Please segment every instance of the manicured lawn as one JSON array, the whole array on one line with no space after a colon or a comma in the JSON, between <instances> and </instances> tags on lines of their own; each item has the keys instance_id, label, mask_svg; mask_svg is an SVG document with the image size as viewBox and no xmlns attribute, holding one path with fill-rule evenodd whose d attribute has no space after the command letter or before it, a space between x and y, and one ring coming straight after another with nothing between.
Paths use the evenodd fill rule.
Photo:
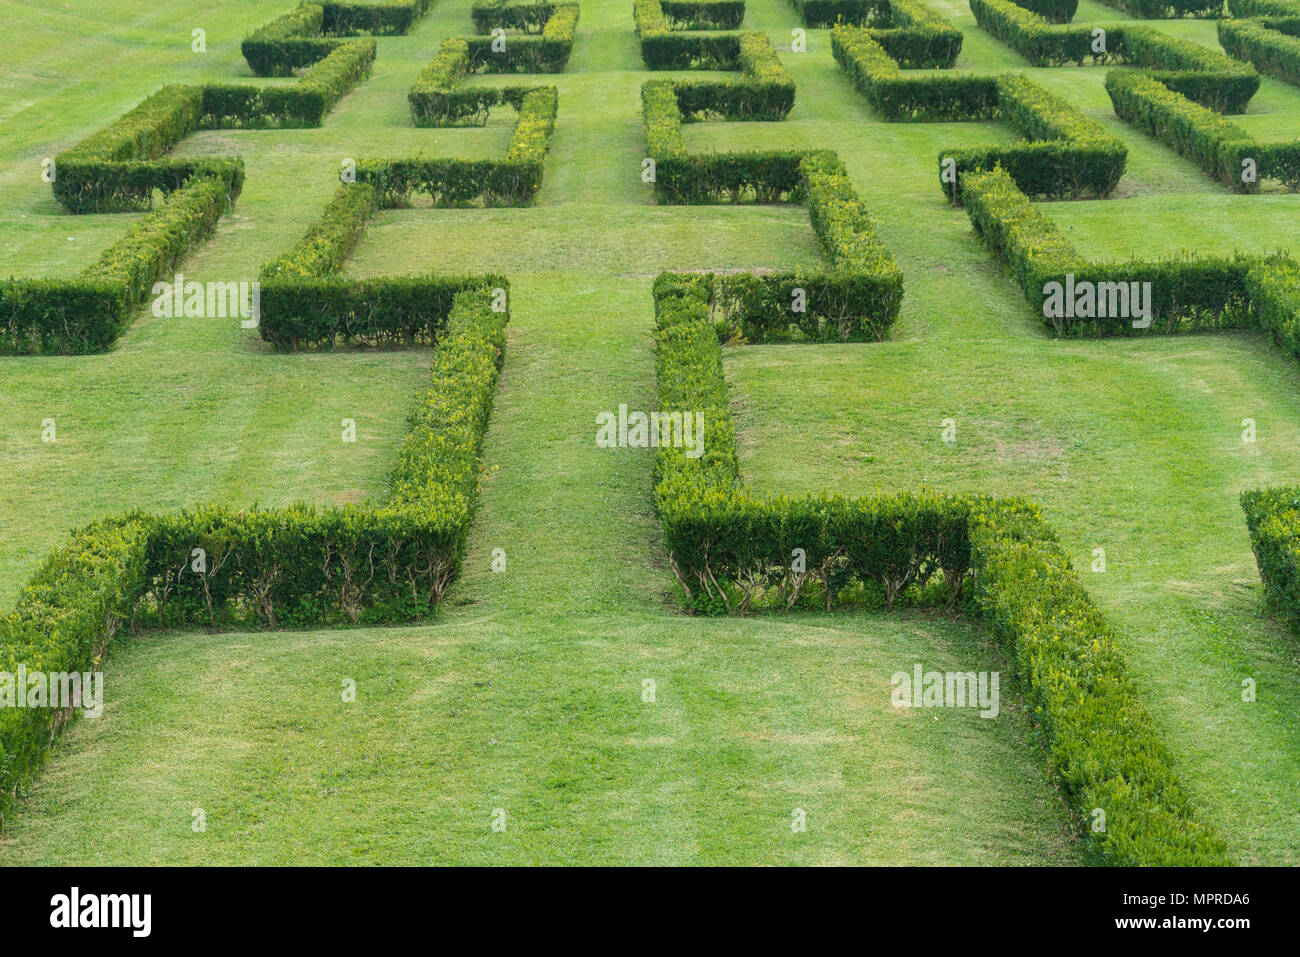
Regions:
<instances>
[{"instance_id":1,"label":"manicured lawn","mask_svg":"<svg viewBox=\"0 0 1300 957\"><path fill-rule=\"evenodd\" d=\"M896 670L1009 670L977 627L946 615L857 611L713 621L679 614L650 500L650 452L595 447L596 413L654 401L650 281L663 268L761 269L815 264L820 256L803 207L657 207L641 178L640 64L629 4L584 0L576 47L560 87L559 119L540 197L532 209L393 210L376 215L347 274L504 270L513 282L510 348L484 453L483 495L465 573L436 622L399 628L253 634L149 633L120 639L108 663L105 717L75 722L0 843L0 860L16 863L1075 863L1077 847L1036 737L1007 680L997 721L956 710L897 711L888 703ZM1254 334L1070 344L1052 341L938 187L934 160L944 145L1011 140L1002 124L883 124L831 60L827 31L809 31L809 53L782 55L799 88L796 108L785 123L700 123L685 130L692 149L824 145L838 150L907 277L903 314L886 344L728 348L727 365L747 481L760 490L937 488L1029 496L1041 502L1112 623L1191 793L1241 862L1299 862L1300 668L1295 641L1260 613L1260 590L1236 497L1241 488L1293 477L1300 461L1300 369ZM275 355L234 321L142 318L108 356L0 360L0 607L72 526L133 505L355 500L379 493L429 357L426 351ZM0 160L0 248L16 275L72 275L121 232L130 216L66 216L39 180L39 162L127 109L165 81L248 76L237 43L290 0L225 5L71 2L72 13L30 7L0 47L12 70ZM408 37L380 38L375 71L317 130L202 132L179 151L242 154L249 177L237 209L185 265L187 279L246 279L318 217L343 157L414 155L499 156L514 116L501 109L484 130L412 129L404 94L445 35L470 31L469 0L441 0ZM932 3L965 31L962 70L1026 69L1126 141L1130 170L1114 199L1048 208L1088 256L1285 246L1296 196L1231 197L1194 167L1114 118L1098 70L1037 70L975 27L966 3ZM1300 111L1300 91L1267 79L1244 126L1280 137ZM799 20L787 0L748 0L747 25L767 31L780 51ZM1084 0L1077 22L1118 22L1123 14ZM1168 29L1213 45L1213 23L1185 22ZM191 27L208 29L208 54L189 53ZM338 441L343 417L358 420L358 444ZM39 442L44 417L57 418L59 442ZM1240 702L1242 678L1258 680L1259 701ZM1088 573L1094 547L1106 548L1108 571ZM940 420L957 420L957 443L940 442ZM1240 442L1244 417L1258 423L1259 441ZM341 701L343 680L357 681L358 701ZM495 548L506 550L506 571L489 570ZM191 831L193 809L204 809L207 832ZM807 833L790 829L798 808L808 812ZM505 833L490 829L495 808L507 813Z\"/></svg>"}]
</instances>

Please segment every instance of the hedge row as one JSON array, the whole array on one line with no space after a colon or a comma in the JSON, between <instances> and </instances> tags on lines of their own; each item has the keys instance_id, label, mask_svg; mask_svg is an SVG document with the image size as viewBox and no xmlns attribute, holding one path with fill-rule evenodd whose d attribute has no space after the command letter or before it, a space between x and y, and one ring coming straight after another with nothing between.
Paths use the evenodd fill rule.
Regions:
<instances>
[{"instance_id":1,"label":"hedge row","mask_svg":"<svg viewBox=\"0 0 1300 957\"><path fill-rule=\"evenodd\" d=\"M951 25L946 19L915 0L892 0L887 18L875 26L864 28L871 38L881 45L889 56L901 67L912 69L944 69L952 67L961 49L962 33Z\"/></svg>"},{"instance_id":2,"label":"hedge row","mask_svg":"<svg viewBox=\"0 0 1300 957\"><path fill-rule=\"evenodd\" d=\"M517 30L531 34L539 34L555 13L556 4L539 0L476 0L471 9L471 15L478 33L485 34L494 29Z\"/></svg>"},{"instance_id":3,"label":"hedge row","mask_svg":"<svg viewBox=\"0 0 1300 957\"><path fill-rule=\"evenodd\" d=\"M837 62L853 79L858 89L866 95L875 110L889 120L909 120L935 122L991 117L995 114L997 99L996 78L972 75L904 74L894 56L880 44L877 32L856 26L838 25L831 32L832 52ZM951 63L939 63L934 66L947 66Z\"/></svg>"},{"instance_id":4,"label":"hedge row","mask_svg":"<svg viewBox=\"0 0 1300 957\"><path fill-rule=\"evenodd\" d=\"M384 502L320 509L305 504L270 510L205 506L153 519L148 550L149 584L141 611L162 625L236 625L269 628L337 623L381 623L425 617L436 607L460 567L476 498L479 456L505 346L506 313L493 311L491 292L473 287L455 295L435 351L429 386L418 395ZM192 561L195 547L206 552L206 568L196 573Z\"/></svg>"},{"instance_id":5,"label":"hedge row","mask_svg":"<svg viewBox=\"0 0 1300 957\"><path fill-rule=\"evenodd\" d=\"M1300 85L1300 13L1288 19L1276 18L1244 20L1221 19L1217 25L1219 41L1228 54L1250 63L1258 70L1294 85Z\"/></svg>"},{"instance_id":6,"label":"hedge row","mask_svg":"<svg viewBox=\"0 0 1300 957\"><path fill-rule=\"evenodd\" d=\"M1120 62L1152 72L1156 79L1193 100L1219 112L1242 113L1259 86L1259 75L1249 66L1193 42L1168 35L1150 27L1137 24L1116 24L1105 28L1105 51L1095 51L1091 26L1056 26L1009 0L969 0L978 25L1039 66Z\"/></svg>"},{"instance_id":7,"label":"hedge row","mask_svg":"<svg viewBox=\"0 0 1300 957\"><path fill-rule=\"evenodd\" d=\"M1274 179L1292 190L1300 188L1300 141L1261 144L1239 127L1212 111L1175 92L1149 75L1134 71L1123 70L1107 73L1106 84L1116 115L1164 143L1180 154L1196 161L1208 175L1238 192L1254 193L1264 179ZM1247 169L1253 170L1254 180L1244 174Z\"/></svg>"},{"instance_id":8,"label":"hedge row","mask_svg":"<svg viewBox=\"0 0 1300 957\"><path fill-rule=\"evenodd\" d=\"M971 604L1002 643L1045 736L1052 770L1068 799L1091 857L1098 863L1121 865L1199 865L1228 863L1224 842L1197 820L1108 628L1037 509L1023 502L911 492L855 500L827 494L761 499L746 492L740 479L719 344L710 319L707 291L685 277L663 276L655 283L656 361L660 410L703 415L704 454L691 459L682 448L659 447L655 465L655 503L664 531L672 569L689 605L698 611L742 613L753 607L784 609L820 596L828 608L837 598L876 594L887 607L902 601L955 601L969 591ZM1095 807L1106 811L1105 831L1091 830ZM804 570L790 561L796 549L804 550Z\"/></svg>"},{"instance_id":9,"label":"hedge row","mask_svg":"<svg viewBox=\"0 0 1300 957\"><path fill-rule=\"evenodd\" d=\"M969 529L973 605L1010 660L1033 718L1043 730L1050 767L1077 821L1088 856L1098 864L1121 866L1210 866L1231 864L1224 841L1208 825L1201 823L1146 710L1111 630L1074 573L1068 558L1036 507L1025 502L977 500L971 506ZM1105 830L1093 830L1096 808L1105 812Z\"/></svg>"},{"instance_id":10,"label":"hedge row","mask_svg":"<svg viewBox=\"0 0 1300 957\"><path fill-rule=\"evenodd\" d=\"M300 81L292 87L215 84L203 87L203 126L207 128L237 128L278 126L286 128L317 127L340 99L370 73L377 52L374 39L364 38L339 42L331 51L302 74Z\"/></svg>"},{"instance_id":11,"label":"hedge row","mask_svg":"<svg viewBox=\"0 0 1300 957\"><path fill-rule=\"evenodd\" d=\"M665 11L661 0L634 0L633 14L636 34L639 40L643 60L649 69L737 69L739 52L738 34L712 31L684 31L674 29L674 22Z\"/></svg>"},{"instance_id":12,"label":"hedge row","mask_svg":"<svg viewBox=\"0 0 1300 957\"><path fill-rule=\"evenodd\" d=\"M1221 16L1223 8L1223 0L1100 0L1108 5L1127 13L1137 19L1166 19L1181 18L1188 15L1199 18L1213 18Z\"/></svg>"},{"instance_id":13,"label":"hedge row","mask_svg":"<svg viewBox=\"0 0 1300 957\"><path fill-rule=\"evenodd\" d=\"M327 57L341 45L341 39L364 33L376 35L404 35L419 17L426 13L430 0L391 0L383 4L365 4L326 2L307 2L260 27L242 41L241 52L256 76L291 76L297 70L311 65Z\"/></svg>"},{"instance_id":14,"label":"hedge row","mask_svg":"<svg viewBox=\"0 0 1300 957\"><path fill-rule=\"evenodd\" d=\"M1030 142L1010 146L960 147L941 150L939 158L941 187L957 202L960 198L961 179L967 172L1003 166L1023 191L1033 196L1074 198L1083 195L1108 196L1118 183L1126 167L1127 149L1121 141L1110 135L1099 123L1081 115L1071 104L1021 75L1012 74L996 77L997 116ZM983 82L976 88L983 93Z\"/></svg>"},{"instance_id":15,"label":"hedge row","mask_svg":"<svg viewBox=\"0 0 1300 957\"><path fill-rule=\"evenodd\" d=\"M508 104L519 110L525 96L537 86L481 86L459 87L458 83L469 71L468 40L462 36L451 36L444 41L438 53L421 73L408 95L413 124L420 127L439 127L461 125L485 125L493 107Z\"/></svg>"},{"instance_id":16,"label":"hedge row","mask_svg":"<svg viewBox=\"0 0 1300 957\"><path fill-rule=\"evenodd\" d=\"M675 29L696 30L726 30L739 28L745 15L745 3L741 0L661 0L660 5L664 15Z\"/></svg>"},{"instance_id":17,"label":"hedge row","mask_svg":"<svg viewBox=\"0 0 1300 957\"><path fill-rule=\"evenodd\" d=\"M386 207L407 206L413 193L427 193L437 205L449 206L481 201L487 206L518 206L529 202L540 187L557 113L558 98L556 88L547 86L534 88L523 94L519 107L519 115L505 158L498 160L465 160L445 158L401 160L362 160L357 167L358 181L370 183L375 189L379 205Z\"/></svg>"},{"instance_id":18,"label":"hedge row","mask_svg":"<svg viewBox=\"0 0 1300 957\"><path fill-rule=\"evenodd\" d=\"M343 41L305 73L299 83L290 87L263 87L211 84L203 86L164 86L111 124L55 157L54 196L71 212L129 211L151 207L154 189L169 193L196 177L220 178L231 195L237 194L244 178L242 159L222 157L173 158L164 154L197 129L256 126L317 126L336 101L369 73L376 53L373 39Z\"/></svg>"},{"instance_id":19,"label":"hedge row","mask_svg":"<svg viewBox=\"0 0 1300 957\"><path fill-rule=\"evenodd\" d=\"M903 274L888 249L879 238L840 161L832 152L818 152L803 157L799 169L812 223L830 268L758 274L663 274L661 283L676 283L703 297L719 336L755 343L801 341L831 342L883 340L898 315L903 295Z\"/></svg>"},{"instance_id":20,"label":"hedge row","mask_svg":"<svg viewBox=\"0 0 1300 957\"><path fill-rule=\"evenodd\" d=\"M1147 332L1172 332L1213 328L1238 328L1256 323L1247 277L1253 269L1285 261L1244 257L1206 257L1093 264L1084 259L1018 187L1004 170L969 174L963 181L963 198L975 232L1006 265L1028 302L1037 309L1044 307L1048 282L1079 287L1083 283L1095 283L1100 296L1131 282L1150 282L1152 321ZM1047 327L1060 336L1135 334L1131 316L1042 316Z\"/></svg>"},{"instance_id":21,"label":"hedge row","mask_svg":"<svg viewBox=\"0 0 1300 957\"><path fill-rule=\"evenodd\" d=\"M689 153L681 136L682 111L679 105L678 84L672 81L647 81L642 87L642 109L649 155L655 162L655 192L660 202L668 204L710 204L729 200L734 203L750 200L761 203L799 199L803 184L799 166L803 153L793 150Z\"/></svg>"},{"instance_id":22,"label":"hedge row","mask_svg":"<svg viewBox=\"0 0 1300 957\"><path fill-rule=\"evenodd\" d=\"M1269 611L1293 628L1300 626L1300 487L1282 486L1246 491L1241 494L1241 504L1246 516L1247 527L1261 578L1264 584L1266 603Z\"/></svg>"},{"instance_id":23,"label":"hedge row","mask_svg":"<svg viewBox=\"0 0 1300 957\"><path fill-rule=\"evenodd\" d=\"M129 324L136 309L149 299L154 282L170 278L187 253L206 238L235 198L223 181L211 178L197 178L170 195L162 207L135 223L75 280L0 280L0 354L86 354L106 351ZM242 183L242 165L234 193Z\"/></svg>"},{"instance_id":24,"label":"hedge row","mask_svg":"<svg viewBox=\"0 0 1300 957\"><path fill-rule=\"evenodd\" d=\"M387 502L317 509L303 504L275 510L206 506L158 517L135 512L84 528L50 556L24 588L13 611L0 619L0 671L82 673L100 670L112 639L124 625L148 616L161 624L270 627L395 622L426 616L437 606L460 567L477 496L479 458L504 351L506 314L495 312L486 290L457 294L435 354L429 387L417 397L409 432L392 475ZM0 708L0 822L15 809L20 791L35 773L69 711L49 708Z\"/></svg>"},{"instance_id":25,"label":"hedge row","mask_svg":"<svg viewBox=\"0 0 1300 957\"><path fill-rule=\"evenodd\" d=\"M555 73L564 71L572 51L579 15L579 5L575 3L556 4L539 35L507 36L502 53L492 51L493 38L489 36L472 36L466 38L470 72L513 73Z\"/></svg>"},{"instance_id":26,"label":"hedge row","mask_svg":"<svg viewBox=\"0 0 1300 957\"><path fill-rule=\"evenodd\" d=\"M806 27L831 27L841 23L853 25L876 25L889 19L891 7L891 0L791 0Z\"/></svg>"},{"instance_id":27,"label":"hedge row","mask_svg":"<svg viewBox=\"0 0 1300 957\"><path fill-rule=\"evenodd\" d=\"M302 239L289 251L264 264L259 278L262 283L277 279L321 277L339 273L364 232L365 226L377 205L374 187L363 181L340 185L319 221L312 224Z\"/></svg>"}]
</instances>

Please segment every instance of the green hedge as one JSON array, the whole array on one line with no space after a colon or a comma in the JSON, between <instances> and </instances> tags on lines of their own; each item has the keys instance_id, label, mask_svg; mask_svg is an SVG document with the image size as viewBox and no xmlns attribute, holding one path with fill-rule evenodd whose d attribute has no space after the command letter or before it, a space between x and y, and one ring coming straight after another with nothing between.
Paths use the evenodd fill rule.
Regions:
<instances>
[{"instance_id":1,"label":"green hedge","mask_svg":"<svg viewBox=\"0 0 1300 957\"><path fill-rule=\"evenodd\" d=\"M499 73L551 73L563 71L571 54L579 16L579 5L575 3L556 4L539 36L521 35L507 35L504 52L496 53L491 48L493 40L490 36L472 36L466 38L469 71Z\"/></svg>"},{"instance_id":2,"label":"green hedge","mask_svg":"<svg viewBox=\"0 0 1300 957\"><path fill-rule=\"evenodd\" d=\"M1005 171L971 173L962 180L963 198L975 232L1006 265L1027 300L1036 310L1044 306L1046 283L1064 281L1071 274L1076 282L1114 283L1150 282L1153 320L1146 332L1153 333L1250 326L1256 321L1246 276L1261 264L1261 259L1245 257L1205 257L1095 264L1087 261L1067 242L1053 222L1041 213ZM1139 333L1127 317L1044 317L1044 325L1058 335L1068 336Z\"/></svg>"},{"instance_id":3,"label":"green hedge","mask_svg":"<svg viewBox=\"0 0 1300 957\"><path fill-rule=\"evenodd\" d=\"M740 478L720 348L710 312L708 288L698 277L665 275L655 282L656 367L660 410L700 413L704 422L704 454L692 459L680 448L658 448L655 465L655 504L664 532L671 567L689 605L697 611L743 613L752 608L784 609L818 600L829 608L838 598L875 595L884 605L968 601L1002 644L1045 738L1050 767L1069 803L1091 860L1110 865L1207 865L1228 863L1225 844L1196 817L1108 628L1037 509L1023 502L917 492L853 499L826 494L763 499L746 492ZM806 571L795 571L790 558L795 548L805 550ZM1091 830L1094 808L1106 811L1106 830Z\"/></svg>"},{"instance_id":4,"label":"green hedge","mask_svg":"<svg viewBox=\"0 0 1300 957\"><path fill-rule=\"evenodd\" d=\"M1241 504L1246 516L1247 527L1261 578L1264 584L1266 603L1270 612L1283 620L1294 629L1300 625L1300 488L1293 486L1278 486L1246 491L1241 494ZM1295 313L1293 309L1291 316L1294 322Z\"/></svg>"},{"instance_id":5,"label":"green hedge","mask_svg":"<svg viewBox=\"0 0 1300 957\"><path fill-rule=\"evenodd\" d=\"M1257 192L1263 179L1276 180L1292 190L1300 188L1300 140L1282 143L1261 144L1239 127L1212 111L1175 92L1149 75L1140 72L1124 70L1109 72L1106 84L1116 115L1166 144L1180 154L1194 160L1210 176L1238 192ZM1257 179L1253 182L1242 181L1243 162L1254 159Z\"/></svg>"},{"instance_id":6,"label":"green hedge","mask_svg":"<svg viewBox=\"0 0 1300 957\"><path fill-rule=\"evenodd\" d=\"M85 527L49 557L23 590L13 611L0 619L0 671L87 672L100 670L113 638L124 625L155 621L161 625L273 627L395 622L425 617L437 607L462 564L477 497L479 459L505 348L506 313L495 312L490 292L468 289L455 295L436 351L428 387L418 395L385 502L320 509L302 504L280 509L236 509L207 505L157 517L135 512ZM68 713L46 708L0 709L0 823L15 810L20 792L33 776ZM202 549L206 560L195 570L195 549Z\"/></svg>"},{"instance_id":7,"label":"green hedge","mask_svg":"<svg viewBox=\"0 0 1300 957\"><path fill-rule=\"evenodd\" d=\"M737 69L739 58L739 35L735 33L711 31L684 31L675 29L660 0L634 0L633 12L635 29L644 62L651 69Z\"/></svg>"},{"instance_id":8,"label":"green hedge","mask_svg":"<svg viewBox=\"0 0 1300 957\"><path fill-rule=\"evenodd\" d=\"M1125 23L1106 26L1106 52L1093 53L1092 26L1050 25L1043 18L1008 0L969 0L978 25L1038 66L1120 62L1152 72L1156 79L1193 100L1219 112L1242 113L1259 86L1259 75L1245 64L1193 42L1168 35L1147 25Z\"/></svg>"},{"instance_id":9,"label":"green hedge","mask_svg":"<svg viewBox=\"0 0 1300 957\"><path fill-rule=\"evenodd\" d=\"M1215 18L1221 16L1224 4L1222 0L1100 0L1108 5L1125 12L1137 19L1164 19L1179 18L1189 15L1200 18Z\"/></svg>"},{"instance_id":10,"label":"green hedge","mask_svg":"<svg viewBox=\"0 0 1300 957\"><path fill-rule=\"evenodd\" d=\"M741 0L661 0L660 5L664 15L675 29L704 30L725 30L738 28L744 19L745 3Z\"/></svg>"},{"instance_id":11,"label":"green hedge","mask_svg":"<svg viewBox=\"0 0 1300 957\"><path fill-rule=\"evenodd\" d=\"M961 177L972 171L1003 167L1023 191L1033 196L1076 198L1083 195L1108 196L1118 183L1126 167L1127 150L1121 141L1107 133L1100 124L1082 115L1067 102L1022 75L1012 74L996 77L997 116L1030 142L1011 146L957 147L941 150L939 157L940 185L955 201L961 198ZM956 182L944 182L944 175L955 167Z\"/></svg>"},{"instance_id":12,"label":"green hedge","mask_svg":"<svg viewBox=\"0 0 1300 957\"><path fill-rule=\"evenodd\" d=\"M891 6L890 0L792 0L793 5L800 14L805 25L811 27L831 27L839 23L854 25L874 25L889 21Z\"/></svg>"},{"instance_id":13,"label":"green hedge","mask_svg":"<svg viewBox=\"0 0 1300 957\"><path fill-rule=\"evenodd\" d=\"M256 76L292 76L296 70L311 66L337 50L345 38L364 33L375 35L404 35L428 9L429 0L390 0L384 3L307 2L261 26L242 41L241 52Z\"/></svg>"},{"instance_id":14,"label":"green hedge","mask_svg":"<svg viewBox=\"0 0 1300 957\"><path fill-rule=\"evenodd\" d=\"M799 166L803 153L794 150L723 153L691 153L687 151L680 130L682 118L676 83L672 81L647 81L642 87L642 110L649 155L655 162L655 191L660 202L671 204L707 204L725 201L739 202L749 199L762 203L798 199L803 185Z\"/></svg>"},{"instance_id":15,"label":"green hedge","mask_svg":"<svg viewBox=\"0 0 1300 957\"><path fill-rule=\"evenodd\" d=\"M1121 866L1217 866L1231 863L1224 841L1200 821L1145 708L1110 629L1074 573L1067 556L1036 507L1023 502L979 500L972 504L969 524L974 606L1010 659L1033 718L1043 730L1049 765L1079 825L1087 855L1097 864ZM1094 808L1105 812L1105 831L1091 830Z\"/></svg>"},{"instance_id":16,"label":"green hedge","mask_svg":"<svg viewBox=\"0 0 1300 957\"><path fill-rule=\"evenodd\" d=\"M339 42L325 57L304 72L298 84L290 87L212 84L203 87L203 126L209 128L280 127L293 128L318 126L339 100L371 72L376 53L375 40L367 38Z\"/></svg>"},{"instance_id":17,"label":"green hedge","mask_svg":"<svg viewBox=\"0 0 1300 957\"><path fill-rule=\"evenodd\" d=\"M428 194L437 205L462 205L480 200L487 206L517 206L530 202L542 183L545 161L557 116L558 98L555 87L536 87L523 94L519 104L519 115L505 158L500 160L463 160L444 158L402 160L364 160L358 163L357 180L373 184L380 206L407 206L413 193Z\"/></svg>"},{"instance_id":18,"label":"green hedge","mask_svg":"<svg viewBox=\"0 0 1300 957\"><path fill-rule=\"evenodd\" d=\"M520 31L532 34L540 33L554 14L557 4L535 0L476 0L471 9L471 15L478 33L488 33L495 28Z\"/></svg>"},{"instance_id":19,"label":"green hedge","mask_svg":"<svg viewBox=\"0 0 1300 957\"><path fill-rule=\"evenodd\" d=\"M879 43L876 32L854 26L839 25L831 31L832 52L837 62L853 79L858 89L866 95L875 110L889 120L908 120L935 122L993 117L996 113L997 97L996 78L970 75L904 74L894 56Z\"/></svg>"},{"instance_id":20,"label":"green hedge","mask_svg":"<svg viewBox=\"0 0 1300 957\"><path fill-rule=\"evenodd\" d=\"M149 299L154 282L171 279L186 254L208 236L235 198L221 180L199 177L169 195L163 206L135 223L75 280L0 280L0 354L86 354L106 351L129 325L135 310Z\"/></svg>"},{"instance_id":21,"label":"green hedge","mask_svg":"<svg viewBox=\"0 0 1300 957\"><path fill-rule=\"evenodd\" d=\"M1239 59L1249 62L1260 72L1274 76L1294 85L1300 85L1300 31L1300 15L1287 19L1275 18L1243 20L1222 19L1217 23L1218 39L1227 53Z\"/></svg>"}]
</instances>

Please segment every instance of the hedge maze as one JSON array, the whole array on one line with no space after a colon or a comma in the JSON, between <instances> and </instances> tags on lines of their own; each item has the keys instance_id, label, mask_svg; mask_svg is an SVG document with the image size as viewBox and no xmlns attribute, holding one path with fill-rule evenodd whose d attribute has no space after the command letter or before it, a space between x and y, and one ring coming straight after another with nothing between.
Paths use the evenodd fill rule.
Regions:
<instances>
[{"instance_id":1,"label":"hedge maze","mask_svg":"<svg viewBox=\"0 0 1300 957\"><path fill-rule=\"evenodd\" d=\"M617 195L636 197L609 216L669 229L707 208L741 231L770 211L788 212L812 230L813 264L734 268L706 241L683 269L647 240L640 272L601 270L610 257L593 223L583 287L634 283L650 320L644 374L664 429L643 466L647 521L661 556L657 600L670 591L678 613L752 622L864 610L964 616L1006 663L1081 860L1113 866L1236 864L1239 855L1165 736L1168 707L1152 705L1147 672L1128 661L1129 639L1089 593L1051 510L1028 494L917 486L865 495L814 488L772 495L746 484L741 461L750 408L727 381L729 357L779 344L792 367L814 351L834 378L838 354L873 355L898 343L917 284L939 282L916 266L915 238L873 209L883 190L857 178L856 155L871 126L817 139L827 89L895 130L942 123L949 146L898 159L940 177L927 223L955 216L974 256L1008 273L1049 339L1100 339L1225 329L1261 329L1300 358L1300 264L1283 252L1096 261L1081 253L1046 201L1120 203L1143 137L1194 162L1234 202L1257 205L1300 188L1300 141L1266 141L1224 118L1249 111L1263 74L1300 86L1300 4L1278 0L1196 0L1117 0L1111 6L1147 20L1215 17L1224 53L1147 23L1076 24L1077 0L969 0L978 27L1037 67L1102 67L1115 124L1036 74L965 69L962 29L923 0L793 0L781 8L827 56L819 94L771 7L731 0L628 0L619 38L630 80L616 121L581 113L596 100L582 75L595 5L552 1L473 0L460 29L428 38L399 119L403 136L507 136L500 110L515 116L504 154L470 159L403 149L345 159L333 194L297 242L259 264L260 311L247 337L256 354L329 364L340 350L429 348L431 362L381 497L351 504L264 507L220 500L164 512L135 504L79 530L42 563L0 625L0 667L84 672L98 667L122 630L344 628L427 621L439 615L471 549L488 431L508 342L527 310L511 299L513 268L355 274L348 266L369 229L386 216L454 216L513 226L570 201L581 185L559 156L593 151L592 126L628 121L644 140L583 168L593 182L617 164ZM384 3L301 3L249 33L240 49L254 75L295 82L168 84L112 123L55 157L54 195L69 213L140 212L124 234L76 278L0 281L0 355L106 354L128 332L153 293L214 230L246 186L241 156L172 152L199 130L257 130L260 137L317 126L374 70L380 38L412 34L436 0ZM1300 623L1300 488L1289 484L1240 495L1270 613ZM67 715L56 711L0 711L0 816L12 815ZM568 340L532 328L533 364L553 362L611 327L594 325ZM723 124L745 148L691 149L692 124ZM603 707L577 694L565 700L601 748ZM547 523L536 503L511 503L510 522ZM700 445L666 441L694 419ZM1120 345L1047 342L1044 353L1087 345L1114 352ZM483 263L495 239L482 227ZM544 401L519 391L515 407Z\"/></svg>"}]
</instances>

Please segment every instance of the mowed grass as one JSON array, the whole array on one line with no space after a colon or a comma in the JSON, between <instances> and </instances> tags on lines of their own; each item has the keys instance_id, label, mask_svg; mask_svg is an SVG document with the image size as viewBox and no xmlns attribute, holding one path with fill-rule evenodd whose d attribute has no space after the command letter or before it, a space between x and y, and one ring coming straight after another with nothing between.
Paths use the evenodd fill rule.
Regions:
<instances>
[{"instance_id":1,"label":"mowed grass","mask_svg":"<svg viewBox=\"0 0 1300 957\"><path fill-rule=\"evenodd\" d=\"M350 275L504 269L513 283L510 350L485 451L484 493L465 572L437 623L401 628L243 635L149 634L120 640L109 663L106 717L73 725L0 845L2 860L21 863L1071 863L1077 851L1036 739L1008 681L997 721L955 710L899 711L889 706L890 674L919 662L931 670L1006 670L982 632L948 616L855 612L734 620L689 619L676 612L651 500L649 455L594 447L596 413L654 403L650 279L662 268L772 268L815 263L818 254L803 208L658 208L640 177L639 62L629 8L586 0L570 70L559 77L560 118L538 204L526 210L405 210L380 213L348 267ZM747 477L756 488L864 490L927 484L1031 495L1044 502L1085 569L1092 540L1104 528L1111 570L1086 580L1120 627L1146 695L1197 798L1243 860L1293 861L1294 728L1277 685L1296 686L1286 638L1263 619L1240 523L1198 476L1204 438L1237 400L1260 410L1261 440L1235 460L1230 427L1212 464L1219 484L1267 479L1285 458L1256 461L1292 421L1293 368L1254 336L1069 345L1050 341L937 187L933 161L943 144L1011 139L1000 124L881 124L832 63L825 31L810 31L810 53L783 56L800 89L786 124L699 124L687 130L693 148L822 144L839 150L907 274L907 304L891 342L877 346L739 348L728 353ZM203 499L322 500L377 492L428 355L419 351L276 357L238 326L143 317L110 357L0 361L0 378L22 415L6 419L5 449L23 449L19 467L0 476L0 584L7 599L69 526L130 504L161 508ZM200 133L180 150L241 153L250 177L238 209L186 265L187 278L248 278L320 213L342 157L409 154L500 155L514 118L502 109L484 130L411 130L404 92L445 35L470 30L469 0L443 0L408 38L382 38L374 77L344 100L319 131ZM193 73L187 30L210 19L203 5L174 2L166 21L181 32L175 52L157 42L150 5L123 3L110 13L130 70L61 52L43 15L15 45L40 63L16 72L17 93L36 104L59 87L42 74L52 67L91 100L59 123L18 112L16 146L4 153L0 188L68 251L23 238L12 219L0 220L0 236L25 274L75 270L118 233L60 214L36 176L40 159L183 74L245 76L237 39L288 4L252 3L210 31L205 71ZM1199 171L1113 121L1150 189L1181 210L1220 193ZM59 389L69 410L95 423L80 446L38 446L45 397ZM972 27L968 10L940 6L966 30L963 69L1020 69L1021 59ZM1123 377L1139 370L1162 387L1163 411L1182 393L1199 400L1193 419L1156 436L1157 415ZM799 21L786 0L749 0L747 22L782 43ZM1246 714L1196 681L1237 677L1258 676L1262 699ZM1226 555L1235 584L1208 565L1179 593L1149 569L1186 568L1194 552ZM1082 82L1057 89L1099 116L1100 71L1068 71ZM335 420L356 404L365 443L340 445ZM1055 461L1066 457L1067 474L1103 477L1070 498ZM174 378L208 386L181 417ZM956 416L960 442L938 449L938 418ZM195 487L213 461L227 485ZM223 415L232 394L257 414ZM495 548L506 550L506 572L489 570ZM808 812L806 833L790 828L798 809ZM1138 418L1116 434L1117 408ZM357 682L357 702L340 697L346 679ZM1145 652L1169 655L1170 677ZM1142 627L1174 628L1166 643Z\"/></svg>"}]
</instances>

